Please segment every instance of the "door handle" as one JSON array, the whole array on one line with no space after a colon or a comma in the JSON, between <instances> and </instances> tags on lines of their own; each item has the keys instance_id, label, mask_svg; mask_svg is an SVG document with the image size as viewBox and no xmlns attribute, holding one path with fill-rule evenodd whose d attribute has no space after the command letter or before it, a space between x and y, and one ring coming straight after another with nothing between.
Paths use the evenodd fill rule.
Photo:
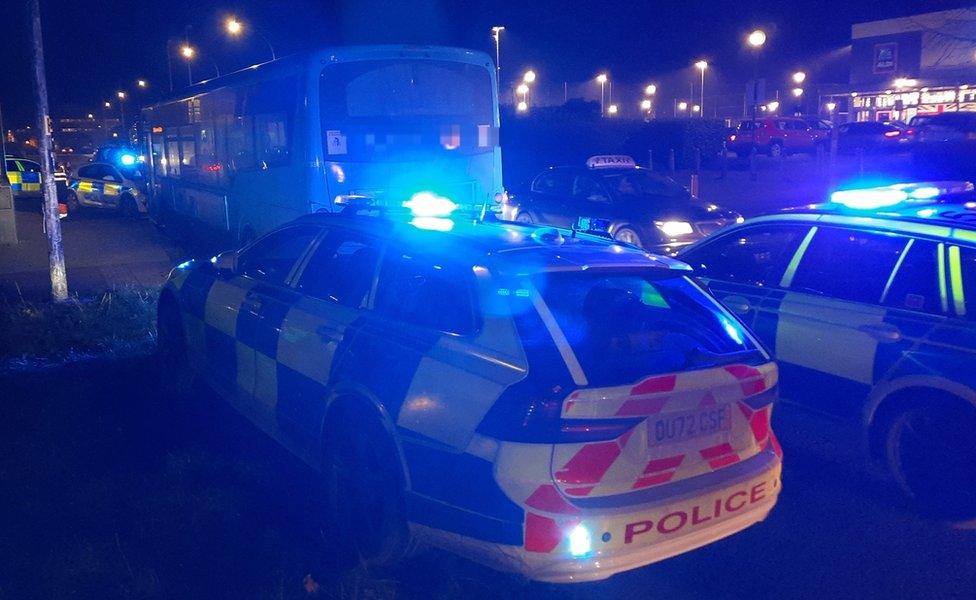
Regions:
<instances>
[{"instance_id":1,"label":"door handle","mask_svg":"<svg viewBox=\"0 0 976 600\"><path fill-rule=\"evenodd\" d=\"M752 308L749 300L744 297L737 295L730 295L722 298L721 301L724 305L737 314L742 315L748 314Z\"/></svg>"},{"instance_id":2,"label":"door handle","mask_svg":"<svg viewBox=\"0 0 976 600\"><path fill-rule=\"evenodd\" d=\"M893 343L902 340L902 335L899 329L892 325L884 323L868 324L859 326L858 330L883 343Z\"/></svg>"}]
</instances>

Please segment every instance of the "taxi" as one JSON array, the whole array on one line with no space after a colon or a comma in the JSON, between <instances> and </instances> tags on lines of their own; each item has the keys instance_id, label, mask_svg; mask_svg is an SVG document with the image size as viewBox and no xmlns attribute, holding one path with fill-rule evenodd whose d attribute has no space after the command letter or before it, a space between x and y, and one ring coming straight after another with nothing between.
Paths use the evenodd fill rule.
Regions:
<instances>
[{"instance_id":1,"label":"taxi","mask_svg":"<svg viewBox=\"0 0 976 600\"><path fill-rule=\"evenodd\" d=\"M784 408L777 414L800 433L826 438L841 456L876 457L922 511L955 521L976 517L976 277L976 200L971 182L930 182L836 191L828 203L754 218L684 250L678 256L692 266L713 294L750 327L774 353L781 370Z\"/></svg>"},{"instance_id":2,"label":"taxi","mask_svg":"<svg viewBox=\"0 0 976 600\"><path fill-rule=\"evenodd\" d=\"M42 193L41 188L41 166L35 161L12 156L5 156L5 166L8 180L14 197L40 197Z\"/></svg>"},{"instance_id":3,"label":"taxi","mask_svg":"<svg viewBox=\"0 0 976 600\"><path fill-rule=\"evenodd\" d=\"M113 210L131 218L136 218L147 212L146 181L142 166L135 162L119 165L108 163L90 163L80 167L68 185L66 196L66 203L70 212L74 212L81 208L106 209Z\"/></svg>"},{"instance_id":4,"label":"taxi","mask_svg":"<svg viewBox=\"0 0 976 600\"><path fill-rule=\"evenodd\" d=\"M445 198L422 192L404 203L411 215L382 208L349 206L341 213L306 215L236 251L176 266L161 293L158 317L161 364L177 389L194 377L202 378L244 416L320 473L326 492L319 515L336 529L335 546L354 549L366 565L389 564L405 556L416 541L431 544L536 580L570 582L601 579L700 547L764 520L780 494L781 450L769 424L777 389L777 369L768 354L734 316L692 282L687 265L579 231L447 217L457 205Z\"/></svg>"},{"instance_id":5,"label":"taxi","mask_svg":"<svg viewBox=\"0 0 976 600\"><path fill-rule=\"evenodd\" d=\"M661 254L672 254L680 248L742 219L738 213L698 200L685 188L670 178L638 166L631 157L620 155L591 156L584 167L553 167L537 175L526 192L502 198L501 218L529 224L545 224L569 228L580 218L589 218L609 221L609 234L615 239Z\"/></svg>"}]
</instances>

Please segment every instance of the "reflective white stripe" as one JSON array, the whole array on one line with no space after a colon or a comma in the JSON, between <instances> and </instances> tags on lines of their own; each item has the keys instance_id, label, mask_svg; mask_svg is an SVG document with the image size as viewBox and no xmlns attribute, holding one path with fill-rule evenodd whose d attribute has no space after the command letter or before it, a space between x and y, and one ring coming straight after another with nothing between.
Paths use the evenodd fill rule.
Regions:
<instances>
[{"instance_id":1,"label":"reflective white stripe","mask_svg":"<svg viewBox=\"0 0 976 600\"><path fill-rule=\"evenodd\" d=\"M534 306L538 312L546 328L553 340L576 385L583 386L587 385L588 381L579 362L573 350L554 317L536 288L526 281L525 286L530 289L530 295Z\"/></svg>"},{"instance_id":2,"label":"reflective white stripe","mask_svg":"<svg viewBox=\"0 0 976 600\"><path fill-rule=\"evenodd\" d=\"M914 242L914 238L909 238L908 242L899 257L887 281L880 299L880 303L884 303L889 292L892 284L904 260L911 248Z\"/></svg>"}]
</instances>

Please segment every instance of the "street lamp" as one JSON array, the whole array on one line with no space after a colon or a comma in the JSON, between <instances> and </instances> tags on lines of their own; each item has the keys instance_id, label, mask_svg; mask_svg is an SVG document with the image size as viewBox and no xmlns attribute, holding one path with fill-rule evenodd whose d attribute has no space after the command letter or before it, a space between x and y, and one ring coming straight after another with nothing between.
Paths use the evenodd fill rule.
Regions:
<instances>
[{"instance_id":1,"label":"street lamp","mask_svg":"<svg viewBox=\"0 0 976 600\"><path fill-rule=\"evenodd\" d=\"M641 101L640 105L641 109L648 112L651 110L652 104L650 99L645 99Z\"/></svg>"},{"instance_id":2,"label":"street lamp","mask_svg":"<svg viewBox=\"0 0 976 600\"><path fill-rule=\"evenodd\" d=\"M758 91L759 93L759 52L766 42L767 38L766 34L762 29L757 29L749 33L746 39L747 45L755 51L753 87L752 119L751 142L751 152L754 156L757 150L756 128L757 126L756 122L759 102ZM754 169L751 173L750 178L754 180L756 176Z\"/></svg>"},{"instance_id":3,"label":"street lamp","mask_svg":"<svg viewBox=\"0 0 976 600\"><path fill-rule=\"evenodd\" d=\"M751 32L747 37L747 43L752 47L757 49L762 47L765 44L767 37L764 31L758 29Z\"/></svg>"},{"instance_id":4,"label":"street lamp","mask_svg":"<svg viewBox=\"0 0 976 600\"><path fill-rule=\"evenodd\" d=\"M524 74L522 79L524 83L529 84L533 83L536 79L536 73L531 70L527 70Z\"/></svg>"},{"instance_id":5,"label":"street lamp","mask_svg":"<svg viewBox=\"0 0 976 600\"><path fill-rule=\"evenodd\" d=\"M801 88L797 87L792 89L792 95L797 98L801 97L804 92L805 91Z\"/></svg>"},{"instance_id":6,"label":"street lamp","mask_svg":"<svg viewBox=\"0 0 976 600\"><path fill-rule=\"evenodd\" d=\"M187 44L184 44L180 50L181 54L185 59L190 60L194 57L196 52L195 49Z\"/></svg>"},{"instance_id":7,"label":"street lamp","mask_svg":"<svg viewBox=\"0 0 976 600\"><path fill-rule=\"evenodd\" d=\"M616 115L618 111L618 108L616 104L611 104L607 107L607 111L610 116Z\"/></svg>"},{"instance_id":8,"label":"street lamp","mask_svg":"<svg viewBox=\"0 0 976 600\"><path fill-rule=\"evenodd\" d=\"M240 36L243 32L244 28L244 24L232 16L225 21L225 29L231 36L236 37ZM276 54L274 49L268 38L259 30L253 27L251 29L267 44L271 53L272 60L276 60Z\"/></svg>"},{"instance_id":9,"label":"street lamp","mask_svg":"<svg viewBox=\"0 0 976 600\"><path fill-rule=\"evenodd\" d=\"M792 81L797 85L801 84L805 81L806 77L806 72L798 71L792 74Z\"/></svg>"},{"instance_id":10,"label":"street lamp","mask_svg":"<svg viewBox=\"0 0 976 600\"><path fill-rule=\"evenodd\" d=\"M136 83L138 88L144 89L148 87L148 82L144 79L138 79Z\"/></svg>"},{"instance_id":11,"label":"street lamp","mask_svg":"<svg viewBox=\"0 0 976 600\"><path fill-rule=\"evenodd\" d=\"M111 108L111 104L109 101L105 101L104 104L104 108L108 109Z\"/></svg>"},{"instance_id":12,"label":"street lamp","mask_svg":"<svg viewBox=\"0 0 976 600\"><path fill-rule=\"evenodd\" d=\"M522 100L517 103L517 111L520 112L525 112L528 110L528 106L526 101Z\"/></svg>"},{"instance_id":13,"label":"street lamp","mask_svg":"<svg viewBox=\"0 0 976 600\"><path fill-rule=\"evenodd\" d=\"M827 102L825 106L827 110L829 115L832 117L833 112L836 108L836 103L834 102Z\"/></svg>"},{"instance_id":14,"label":"street lamp","mask_svg":"<svg viewBox=\"0 0 976 600\"><path fill-rule=\"evenodd\" d=\"M496 51L496 80L500 79L500 33L506 28L503 26L493 26L491 29Z\"/></svg>"},{"instance_id":15,"label":"street lamp","mask_svg":"<svg viewBox=\"0 0 976 600\"><path fill-rule=\"evenodd\" d=\"M600 84L601 88L601 116L605 116L604 104L605 106L605 96L604 92L605 86L608 80L607 74L601 73L596 77L596 81Z\"/></svg>"},{"instance_id":16,"label":"street lamp","mask_svg":"<svg viewBox=\"0 0 976 600\"><path fill-rule=\"evenodd\" d=\"M687 110L688 106L687 102L683 101L682 101L678 103L677 107L679 111L683 111Z\"/></svg>"},{"instance_id":17,"label":"street lamp","mask_svg":"<svg viewBox=\"0 0 976 600\"><path fill-rule=\"evenodd\" d=\"M695 67L699 69L701 73L701 81L700 100L699 107L703 109L704 103L704 88L705 72L708 66L708 62L704 60L700 60L695 63ZM702 109L702 118L705 112Z\"/></svg>"},{"instance_id":18,"label":"street lamp","mask_svg":"<svg viewBox=\"0 0 976 600\"><path fill-rule=\"evenodd\" d=\"M764 107L766 108L771 112L775 112L779 107L780 103L776 100L774 100L770 102Z\"/></svg>"},{"instance_id":19,"label":"street lamp","mask_svg":"<svg viewBox=\"0 0 976 600\"><path fill-rule=\"evenodd\" d=\"M644 91L645 95L652 96L656 94L656 87L654 84L650 84L645 87Z\"/></svg>"}]
</instances>

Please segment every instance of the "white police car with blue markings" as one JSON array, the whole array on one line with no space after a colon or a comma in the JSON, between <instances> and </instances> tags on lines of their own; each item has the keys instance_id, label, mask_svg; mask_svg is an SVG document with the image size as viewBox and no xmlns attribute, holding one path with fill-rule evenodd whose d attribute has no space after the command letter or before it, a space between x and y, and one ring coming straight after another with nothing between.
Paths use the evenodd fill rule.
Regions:
<instances>
[{"instance_id":1,"label":"white police car with blue markings","mask_svg":"<svg viewBox=\"0 0 976 600\"><path fill-rule=\"evenodd\" d=\"M782 372L782 395L787 408L778 413L792 424L828 437L845 456L854 451L879 458L902 487L925 511L957 521L976 517L976 275L976 199L970 182L929 182L837 191L830 202L752 219L684 250L679 257L693 266L712 292L742 319L772 350Z\"/></svg>"},{"instance_id":2,"label":"white police car with blue markings","mask_svg":"<svg viewBox=\"0 0 976 600\"><path fill-rule=\"evenodd\" d=\"M733 316L690 279L687 265L576 231L443 218L455 205L446 198L420 193L407 202L411 217L373 207L349 207L340 214L310 214L274 231L240 251L179 265L171 274L159 301L160 352L174 380L187 370L202 377L241 413L320 472L330 493L321 510L368 565L401 559L417 539L534 579L562 582L600 579L708 544L764 520L780 492L781 451L769 424L778 373L767 352Z\"/></svg>"}]
</instances>

